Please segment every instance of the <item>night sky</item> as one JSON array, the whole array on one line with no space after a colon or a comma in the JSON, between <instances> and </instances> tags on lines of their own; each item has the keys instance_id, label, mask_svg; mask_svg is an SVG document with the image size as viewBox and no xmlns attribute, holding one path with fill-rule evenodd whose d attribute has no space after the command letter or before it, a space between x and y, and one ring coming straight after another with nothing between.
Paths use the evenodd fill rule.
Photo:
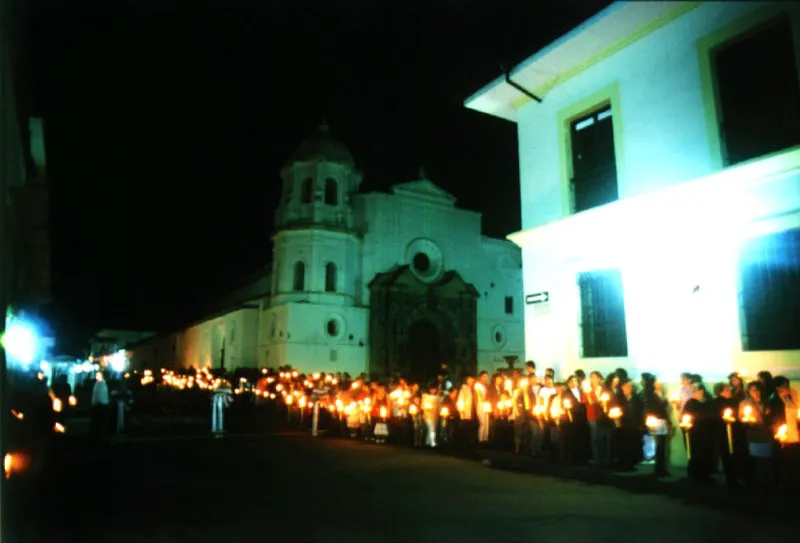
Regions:
<instances>
[{"instance_id":1,"label":"night sky","mask_svg":"<svg viewBox=\"0 0 800 543\"><path fill-rule=\"evenodd\" d=\"M53 304L49 314L67 351L84 345L91 332L100 327L169 328L195 318L209 295L270 261L273 214L280 192L279 167L323 118L350 149L365 177L363 191L416 179L421 165L433 181L459 198L458 206L483 212L485 234L500 238L520 227L516 126L463 108L463 100L499 75L501 63L510 68L604 7L609 2L436 0L427 2L255 0L202 3L223 6L202 11L172 8L167 1L136 3L75 1L47 3L29 25L34 98L46 122L48 173L52 188Z\"/></svg>"}]
</instances>

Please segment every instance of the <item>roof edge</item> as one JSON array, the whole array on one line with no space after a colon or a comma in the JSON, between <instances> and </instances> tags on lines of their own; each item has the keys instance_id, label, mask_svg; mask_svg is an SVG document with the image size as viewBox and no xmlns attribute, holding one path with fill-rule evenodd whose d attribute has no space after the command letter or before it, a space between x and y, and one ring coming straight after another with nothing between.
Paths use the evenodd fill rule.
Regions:
<instances>
[{"instance_id":1,"label":"roof edge","mask_svg":"<svg viewBox=\"0 0 800 543\"><path fill-rule=\"evenodd\" d=\"M628 2L622 1L616 1L614 2L569 31L538 50L523 61L515 66L509 73L511 77L529 66L554 49L571 40L591 26L610 15L624 6ZM464 106L471 109L470 103L479 98L490 90L501 84L505 84L505 76L503 75L490 82L464 100Z\"/></svg>"}]
</instances>

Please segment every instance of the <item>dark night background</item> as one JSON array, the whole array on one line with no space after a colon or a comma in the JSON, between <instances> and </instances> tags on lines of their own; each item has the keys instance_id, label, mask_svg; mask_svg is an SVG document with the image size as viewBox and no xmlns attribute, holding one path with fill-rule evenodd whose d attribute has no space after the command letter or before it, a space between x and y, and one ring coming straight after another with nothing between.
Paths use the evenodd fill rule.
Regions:
<instances>
[{"instance_id":1,"label":"dark night background","mask_svg":"<svg viewBox=\"0 0 800 543\"><path fill-rule=\"evenodd\" d=\"M162 330L196 317L208 296L269 262L274 208L280 193L279 167L325 116L333 131L350 149L365 176L364 191L415 179L422 164L433 181L459 198L459 206L484 212L484 233L500 238L520 227L516 125L464 109L463 100L500 75L500 63L510 68L604 7L609 2L440 0L421 3L377 0L321 2L252 0L203 3L202 9L188 3L175 7L169 2L44 2L27 28L35 103L45 119L51 197L54 302L48 312L60 334L61 348L78 350L94 330L105 326Z\"/></svg>"}]
</instances>

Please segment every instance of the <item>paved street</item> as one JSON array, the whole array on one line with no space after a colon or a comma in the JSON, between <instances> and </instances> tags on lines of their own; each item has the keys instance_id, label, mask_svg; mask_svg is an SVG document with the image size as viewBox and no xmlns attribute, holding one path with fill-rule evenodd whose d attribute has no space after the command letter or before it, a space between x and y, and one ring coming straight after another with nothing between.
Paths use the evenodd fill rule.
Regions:
<instances>
[{"instance_id":1,"label":"paved street","mask_svg":"<svg viewBox=\"0 0 800 543\"><path fill-rule=\"evenodd\" d=\"M99 541L113 543L131 542L284 541L356 542L361 541L562 541L568 543L614 541L709 541L718 539L720 531L737 534L736 543L794 537L797 532L719 511L687 506L676 500L651 494L632 494L623 490L487 468L479 463L431 453L294 434L256 436L143 438L93 453L69 444L59 476L40 488L37 499L20 493L12 524L15 542Z\"/></svg>"}]
</instances>

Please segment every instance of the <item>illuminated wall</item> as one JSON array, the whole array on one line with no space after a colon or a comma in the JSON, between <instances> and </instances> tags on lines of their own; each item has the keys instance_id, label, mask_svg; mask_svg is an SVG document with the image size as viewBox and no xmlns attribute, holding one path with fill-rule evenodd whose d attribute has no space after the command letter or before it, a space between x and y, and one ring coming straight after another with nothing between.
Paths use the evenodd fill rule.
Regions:
<instances>
[{"instance_id":1,"label":"illuminated wall","mask_svg":"<svg viewBox=\"0 0 800 543\"><path fill-rule=\"evenodd\" d=\"M298 303L289 303L269 309L262 314L258 348L259 366L274 367L289 365L304 372L337 370L355 375L367 370L368 352L367 344L368 309L350 306Z\"/></svg>"},{"instance_id":2,"label":"illuminated wall","mask_svg":"<svg viewBox=\"0 0 800 543\"><path fill-rule=\"evenodd\" d=\"M715 127L710 128L708 117L714 99L701 61L703 40L730 25L745 29L750 19L756 23L767 13L792 12L796 44L799 18L796 3L706 3L661 26L547 91L542 103L531 102L518 109L518 121L523 231L508 237L523 247L524 293L550 292L550 302L526 306L525 339L526 356L566 374L576 368L609 370L621 366L635 370L652 370L666 380L676 380L680 371L693 370L712 380L744 367L752 372L764 369L800 378L800 351L744 352L740 335L738 266L741 243L748 238L800 227L800 152L797 148L723 170ZM576 214L570 213L568 121L606 102L612 106L620 201ZM628 357L607 359L581 358L579 272L611 268L622 270L628 340Z\"/></svg>"},{"instance_id":3,"label":"illuminated wall","mask_svg":"<svg viewBox=\"0 0 800 543\"><path fill-rule=\"evenodd\" d=\"M258 308L243 308L200 322L180 331L160 335L137 344L132 349L132 366L137 369L206 367L213 368L221 367L224 345L225 368L231 370L241 367L256 367L256 350L258 331Z\"/></svg>"}]
</instances>

